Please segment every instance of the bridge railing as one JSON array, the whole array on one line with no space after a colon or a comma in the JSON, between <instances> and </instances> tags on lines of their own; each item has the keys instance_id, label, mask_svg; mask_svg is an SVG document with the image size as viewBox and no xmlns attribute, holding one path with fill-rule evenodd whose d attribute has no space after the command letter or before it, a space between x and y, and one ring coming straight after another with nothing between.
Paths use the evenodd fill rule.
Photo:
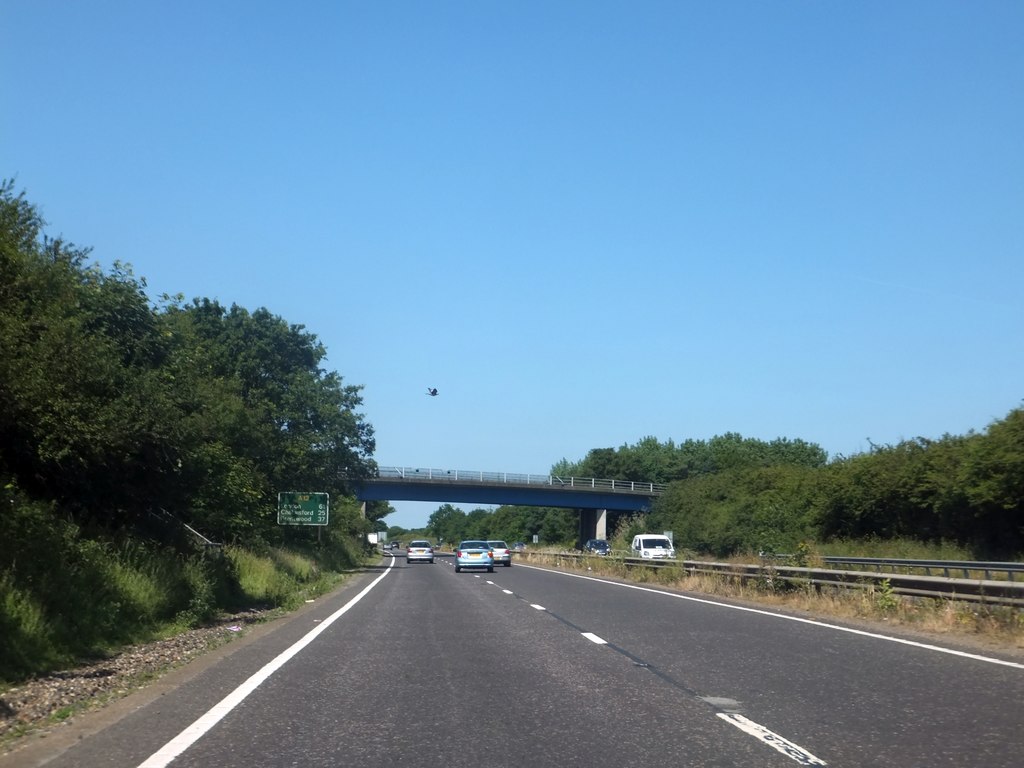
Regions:
<instances>
[{"instance_id":1,"label":"bridge railing","mask_svg":"<svg viewBox=\"0 0 1024 768\"><path fill-rule=\"evenodd\" d=\"M487 472L475 470L449 470L426 468L394 467L378 467L376 478L417 482L438 482L496 484L502 484L522 486L535 486L540 485L571 490L594 490L659 495L665 491L666 484L660 483L591 478L563 477L551 475L523 474L500 472Z\"/></svg>"}]
</instances>

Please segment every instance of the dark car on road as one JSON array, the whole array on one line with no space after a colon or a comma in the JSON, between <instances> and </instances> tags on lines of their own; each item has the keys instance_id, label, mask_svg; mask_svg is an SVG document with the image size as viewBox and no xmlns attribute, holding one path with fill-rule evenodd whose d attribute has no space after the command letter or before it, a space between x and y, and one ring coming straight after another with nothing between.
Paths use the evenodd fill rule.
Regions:
<instances>
[{"instance_id":1,"label":"dark car on road","mask_svg":"<svg viewBox=\"0 0 1024 768\"><path fill-rule=\"evenodd\" d=\"M610 553L611 549L607 541L600 539L589 539L584 546L584 551L591 554L606 556Z\"/></svg>"}]
</instances>

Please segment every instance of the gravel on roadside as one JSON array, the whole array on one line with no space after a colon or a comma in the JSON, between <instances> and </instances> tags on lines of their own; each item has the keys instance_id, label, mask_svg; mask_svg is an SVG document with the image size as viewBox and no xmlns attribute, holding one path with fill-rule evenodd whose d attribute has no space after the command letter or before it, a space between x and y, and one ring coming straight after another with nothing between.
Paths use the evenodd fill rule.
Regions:
<instances>
[{"instance_id":1,"label":"gravel on roadside","mask_svg":"<svg viewBox=\"0 0 1024 768\"><path fill-rule=\"evenodd\" d=\"M212 625L194 629L170 638L129 647L110 658L28 680L0 693L0 754L8 752L21 737L55 727L75 714L104 705L152 682L167 672L188 662L244 633L247 627L263 620L270 611L249 611L224 617Z\"/></svg>"}]
</instances>

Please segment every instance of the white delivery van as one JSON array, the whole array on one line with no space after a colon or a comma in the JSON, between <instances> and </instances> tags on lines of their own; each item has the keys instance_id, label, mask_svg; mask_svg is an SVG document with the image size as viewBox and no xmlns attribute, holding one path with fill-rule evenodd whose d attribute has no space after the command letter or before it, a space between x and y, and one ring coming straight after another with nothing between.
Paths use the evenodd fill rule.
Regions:
<instances>
[{"instance_id":1,"label":"white delivery van","mask_svg":"<svg viewBox=\"0 0 1024 768\"><path fill-rule=\"evenodd\" d=\"M650 559L675 558L675 552L672 542L667 536L660 534L639 534L632 539L631 549L634 557L638 557Z\"/></svg>"}]
</instances>

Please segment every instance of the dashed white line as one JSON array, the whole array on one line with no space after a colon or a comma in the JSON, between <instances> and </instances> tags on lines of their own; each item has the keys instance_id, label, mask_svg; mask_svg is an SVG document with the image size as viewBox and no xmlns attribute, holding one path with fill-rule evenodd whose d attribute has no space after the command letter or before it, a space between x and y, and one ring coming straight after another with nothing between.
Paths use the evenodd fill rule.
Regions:
<instances>
[{"instance_id":1,"label":"dashed white line","mask_svg":"<svg viewBox=\"0 0 1024 768\"><path fill-rule=\"evenodd\" d=\"M583 638L584 637L596 644L602 645L608 642L598 636L593 633L587 632L582 633Z\"/></svg>"},{"instance_id":2,"label":"dashed white line","mask_svg":"<svg viewBox=\"0 0 1024 768\"><path fill-rule=\"evenodd\" d=\"M521 564L520 567L541 570L560 576L598 582L609 586L657 594L670 598L713 606L721 608L755 614L780 620L795 622L860 636L978 661L1024 670L1024 663L1016 662L896 637L852 628L817 620L773 612L768 610L740 606L704 598L700 598L632 584L625 584L591 576L557 571Z\"/></svg>"},{"instance_id":3,"label":"dashed white line","mask_svg":"<svg viewBox=\"0 0 1024 768\"><path fill-rule=\"evenodd\" d=\"M801 747L791 742L761 725L737 713L716 713L718 717L730 723L746 733L751 735L802 765L813 766L824 766L828 764Z\"/></svg>"},{"instance_id":4,"label":"dashed white line","mask_svg":"<svg viewBox=\"0 0 1024 768\"><path fill-rule=\"evenodd\" d=\"M546 611L545 607L538 604L531 604L531 607L537 610L542 611Z\"/></svg>"},{"instance_id":5,"label":"dashed white line","mask_svg":"<svg viewBox=\"0 0 1024 768\"><path fill-rule=\"evenodd\" d=\"M514 592L510 590L506 589L502 589L503 593L511 595L515 593Z\"/></svg>"}]
</instances>

